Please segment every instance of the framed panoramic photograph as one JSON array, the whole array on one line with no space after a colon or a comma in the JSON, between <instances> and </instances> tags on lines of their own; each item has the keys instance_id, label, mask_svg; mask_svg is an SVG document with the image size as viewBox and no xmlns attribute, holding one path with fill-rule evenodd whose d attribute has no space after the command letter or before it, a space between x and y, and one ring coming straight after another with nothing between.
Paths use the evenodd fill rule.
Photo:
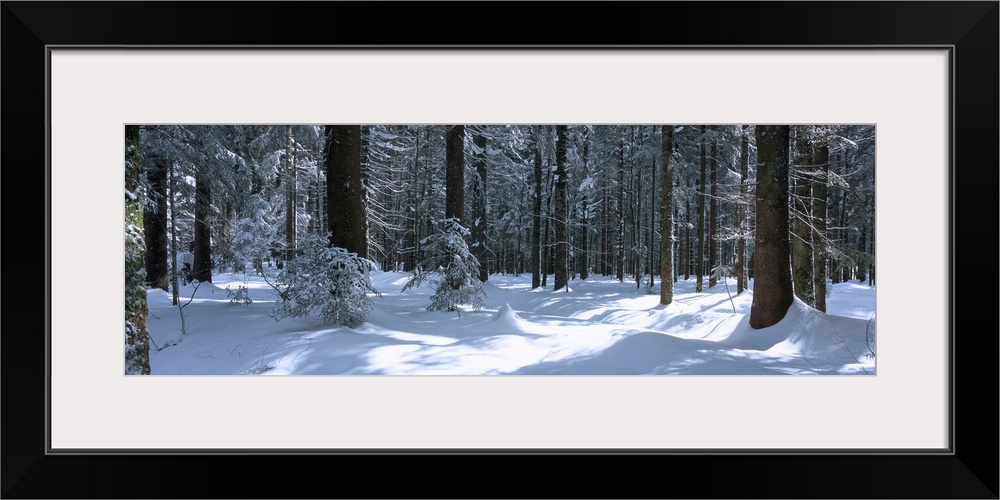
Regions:
<instances>
[{"instance_id":1,"label":"framed panoramic photograph","mask_svg":"<svg viewBox=\"0 0 1000 500\"><path fill-rule=\"evenodd\" d=\"M5 165L37 165L45 188L45 233L37 267L45 270L43 325L36 337L4 336L4 496L302 496L295 485L259 489L255 482L199 491L201 468L250 466L281 476L331 459L357 473L381 461L399 471L387 485L348 480L333 496L442 496L438 489L408 488L427 468L473 465L480 454L506 464L581 459L592 480L567 493L616 497L997 497L996 466L975 457L996 455L996 439L980 439L972 414L996 421L996 401L955 388L955 380L995 375L995 339L957 334L997 328L959 322L989 308L976 293L957 301L957 290L979 290L971 252L957 252L956 221L975 220L995 229L996 202L977 209L983 185L997 186L997 3L841 4L720 4L719 28L755 27L738 41L685 27L645 40L621 33L628 46L513 44L501 39L449 46L434 39L435 19L405 41L395 27L430 14L413 6L352 5L329 22L340 28L353 12L385 37L324 28L315 4L97 4L4 2L5 125L6 143L44 145L44 155L4 147ZM624 456L665 467L698 464L696 491L649 480L618 490ZM527 494L514 484L483 485L482 497L566 495L562 481ZM682 20L709 15L713 4L644 4ZM170 460L170 484L135 482L129 474L154 474ZM50 481L55 476L75 477L76 459L94 464L80 481ZM611 9L629 19L655 18L633 6ZM11 107L15 94L40 96L32 107ZM490 19L499 26L518 17L504 9ZM18 294L7 306L40 307ZM809 30L781 30L789 22L807 23Z\"/></svg>"}]
</instances>

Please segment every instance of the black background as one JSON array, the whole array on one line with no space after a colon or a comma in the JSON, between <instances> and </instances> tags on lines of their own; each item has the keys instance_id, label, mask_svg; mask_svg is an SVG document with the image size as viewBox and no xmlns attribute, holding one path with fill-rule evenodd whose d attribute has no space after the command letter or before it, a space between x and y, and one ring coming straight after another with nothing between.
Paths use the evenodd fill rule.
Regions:
<instances>
[{"instance_id":1,"label":"black background","mask_svg":"<svg viewBox=\"0 0 1000 500\"><path fill-rule=\"evenodd\" d=\"M158 2L2 2L2 149L4 234L3 255L9 285L3 297L2 372L2 491L3 498L309 498L446 498L998 498L998 416L997 279L998 106L998 2L735 2L557 3L544 8L537 2L494 3ZM48 267L46 182L46 45L206 45L367 45L606 45L954 46L952 282L960 276L964 294L949 293L952 318L954 453L914 454L842 453L682 454L491 452L472 454L432 453L284 454L145 454L49 455L45 453L45 353ZM122 414L122 425L143 427ZM807 409L789 419L809 418Z\"/></svg>"}]
</instances>

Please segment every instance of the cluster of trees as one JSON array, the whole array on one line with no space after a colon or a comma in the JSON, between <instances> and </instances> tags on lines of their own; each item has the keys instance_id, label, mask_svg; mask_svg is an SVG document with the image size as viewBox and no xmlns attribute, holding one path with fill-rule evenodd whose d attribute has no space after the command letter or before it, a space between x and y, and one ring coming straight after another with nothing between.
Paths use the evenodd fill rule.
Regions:
<instances>
[{"instance_id":1,"label":"cluster of trees","mask_svg":"<svg viewBox=\"0 0 1000 500\"><path fill-rule=\"evenodd\" d=\"M443 309L476 295L478 285L495 273L532 274L532 286L568 290L571 281L597 274L631 281L651 294L659 279L662 304L671 302L674 280L695 278L698 292L725 276L736 276L739 293L755 278L755 298L786 286L785 279L768 273L787 269L789 290L808 304L824 311L827 279L874 281L874 126L644 125L369 125L335 126L289 125L149 125L137 127L141 165L132 168L143 210L145 284L176 292L176 252L193 249L193 279L210 282L213 269L263 272L293 264L309 234L328 235L330 247L341 248L384 269L422 273L442 270L459 259L451 278L437 280L468 291L438 304ZM455 272L475 277L456 283Z\"/></svg>"}]
</instances>

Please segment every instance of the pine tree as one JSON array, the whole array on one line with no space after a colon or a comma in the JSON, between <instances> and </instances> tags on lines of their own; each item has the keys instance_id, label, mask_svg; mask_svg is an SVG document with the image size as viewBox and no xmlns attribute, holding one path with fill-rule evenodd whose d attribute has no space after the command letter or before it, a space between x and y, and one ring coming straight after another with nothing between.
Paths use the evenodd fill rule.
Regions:
<instances>
[{"instance_id":1,"label":"pine tree","mask_svg":"<svg viewBox=\"0 0 1000 500\"><path fill-rule=\"evenodd\" d=\"M375 268L375 263L343 248L329 246L330 236L310 233L300 238L299 253L293 261L287 263L278 275L273 285L278 291L279 299L270 314L277 320L289 317L306 317L317 313L326 324L356 327L363 323L373 308L368 293L378 293L370 284L367 273Z\"/></svg>"},{"instance_id":2,"label":"pine tree","mask_svg":"<svg viewBox=\"0 0 1000 500\"><path fill-rule=\"evenodd\" d=\"M477 310L484 307L486 295L478 278L479 270L479 262L469 249L466 240L470 233L456 218L449 218L440 221L438 232L426 239L423 245L428 257L420 265L415 273L404 286L402 292L430 281L434 286L436 291L431 297L431 304L427 307L428 311L444 310L449 311L458 311L460 305L470 305Z\"/></svg>"}]
</instances>

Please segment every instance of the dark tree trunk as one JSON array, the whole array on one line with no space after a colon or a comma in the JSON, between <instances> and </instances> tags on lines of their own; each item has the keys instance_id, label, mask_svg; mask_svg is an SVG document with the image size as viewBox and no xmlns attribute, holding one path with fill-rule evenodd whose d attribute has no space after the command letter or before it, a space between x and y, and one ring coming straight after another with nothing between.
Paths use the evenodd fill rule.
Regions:
<instances>
[{"instance_id":1,"label":"dark tree trunk","mask_svg":"<svg viewBox=\"0 0 1000 500\"><path fill-rule=\"evenodd\" d=\"M471 234L474 244L474 253L480 264L479 279L483 282L488 281L489 271L487 263L488 258L487 241L487 196L486 192L487 184L487 170L486 155L487 139L484 134L485 130L481 129L473 137L473 142L476 147L476 178L473 184L473 205L474 219L471 228Z\"/></svg>"},{"instance_id":2,"label":"dark tree trunk","mask_svg":"<svg viewBox=\"0 0 1000 500\"><path fill-rule=\"evenodd\" d=\"M806 127L797 127L796 151L797 150L795 181L792 216L794 236L792 240L792 258L795 295L804 302L811 306L815 306L815 299L812 268L813 266L811 218L810 214L811 208L812 162L811 141Z\"/></svg>"},{"instance_id":3,"label":"dark tree trunk","mask_svg":"<svg viewBox=\"0 0 1000 500\"><path fill-rule=\"evenodd\" d=\"M704 263L705 229L705 209L706 187L706 152L704 139L705 131L705 125L701 126L702 137L700 147L700 177L698 203L698 227L697 231L698 245L695 264L696 284L696 292L700 293L703 289Z\"/></svg>"},{"instance_id":4,"label":"dark tree trunk","mask_svg":"<svg viewBox=\"0 0 1000 500\"><path fill-rule=\"evenodd\" d=\"M749 158L748 126L744 125L741 128L740 165L741 165L740 199L738 206L738 225L737 256L735 271L737 278L737 296L748 286L746 275L746 243L747 225L746 221L747 185Z\"/></svg>"},{"instance_id":5,"label":"dark tree trunk","mask_svg":"<svg viewBox=\"0 0 1000 500\"><path fill-rule=\"evenodd\" d=\"M567 183L567 145L568 137L566 125L556 125L556 164L554 193L555 201L555 247L554 290L559 290L568 286L568 264L567 195L566 191Z\"/></svg>"},{"instance_id":6,"label":"dark tree trunk","mask_svg":"<svg viewBox=\"0 0 1000 500\"><path fill-rule=\"evenodd\" d=\"M362 257L368 255L367 220L363 199L363 188L361 174L361 127L357 125L326 126L326 145L325 167L327 175L327 190L330 243L332 247L343 248Z\"/></svg>"},{"instance_id":7,"label":"dark tree trunk","mask_svg":"<svg viewBox=\"0 0 1000 500\"><path fill-rule=\"evenodd\" d=\"M194 242L192 278L202 282L212 282L211 228L211 194L210 179L206 166L202 165L196 173L196 196L194 234Z\"/></svg>"},{"instance_id":8,"label":"dark tree trunk","mask_svg":"<svg viewBox=\"0 0 1000 500\"><path fill-rule=\"evenodd\" d=\"M759 170L756 191L756 204L757 222L754 257L754 271L755 285L749 323L752 328L757 329L768 327L778 323L787 313L794 300L791 275L788 221L789 208L788 204L789 184L788 180L789 126L757 126L755 133L758 151Z\"/></svg>"},{"instance_id":9,"label":"dark tree trunk","mask_svg":"<svg viewBox=\"0 0 1000 500\"><path fill-rule=\"evenodd\" d=\"M719 245L717 240L718 236L718 198L717 194L718 176L718 151L717 126L712 126L713 137L711 150L710 191L709 206L710 204L709 215L710 219L709 240L709 262L708 266L709 280L709 287L711 288L717 285L717 276L715 272L715 268L719 263Z\"/></svg>"},{"instance_id":10,"label":"dark tree trunk","mask_svg":"<svg viewBox=\"0 0 1000 500\"><path fill-rule=\"evenodd\" d=\"M542 187L542 163L540 134L536 128L536 143L534 149L534 180L535 186L533 204L533 223L531 235L531 259L532 281L531 289L535 289L541 286L542 275L541 266L541 233L542 215L541 211Z\"/></svg>"},{"instance_id":11,"label":"dark tree trunk","mask_svg":"<svg viewBox=\"0 0 1000 500\"><path fill-rule=\"evenodd\" d=\"M671 160L673 145L673 125L662 125L661 147L662 151L661 158L662 180L660 207L661 214L660 227L660 261L661 279L660 304L666 305L671 303L673 298L673 246L672 242L673 226L673 166Z\"/></svg>"},{"instance_id":12,"label":"dark tree trunk","mask_svg":"<svg viewBox=\"0 0 1000 500\"><path fill-rule=\"evenodd\" d=\"M465 125L455 125L447 127L446 140L446 192L445 217L458 219L461 223L464 216L464 145Z\"/></svg>"},{"instance_id":13,"label":"dark tree trunk","mask_svg":"<svg viewBox=\"0 0 1000 500\"><path fill-rule=\"evenodd\" d=\"M143 220L146 246L145 253L146 286L161 289L167 292L169 278L167 246L167 181L168 163L163 159L157 159L151 162L153 167L146 171L150 189L150 194L144 206Z\"/></svg>"},{"instance_id":14,"label":"dark tree trunk","mask_svg":"<svg viewBox=\"0 0 1000 500\"><path fill-rule=\"evenodd\" d=\"M826 301L827 253L826 249L828 180L829 172L829 151L827 142L824 140L815 150L814 163L819 174L813 186L813 196L812 205L813 223L814 263L813 267L814 277L815 308L826 313Z\"/></svg>"}]
</instances>

